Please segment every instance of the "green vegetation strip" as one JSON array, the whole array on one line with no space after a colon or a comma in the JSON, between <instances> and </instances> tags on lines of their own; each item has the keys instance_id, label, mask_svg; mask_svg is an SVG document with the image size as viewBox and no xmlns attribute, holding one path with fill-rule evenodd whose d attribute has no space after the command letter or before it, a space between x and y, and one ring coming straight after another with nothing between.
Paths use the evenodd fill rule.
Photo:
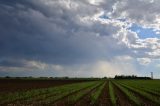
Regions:
<instances>
[{"instance_id":1,"label":"green vegetation strip","mask_svg":"<svg viewBox=\"0 0 160 106\"><path fill-rule=\"evenodd\" d=\"M143 103L139 100L140 99L136 97L133 92L122 86L114 82L115 85L128 97L130 101L133 101L131 102L136 103L134 104L139 106Z\"/></svg>"},{"instance_id":2,"label":"green vegetation strip","mask_svg":"<svg viewBox=\"0 0 160 106\"><path fill-rule=\"evenodd\" d=\"M86 85L88 86L85 85L85 87L83 85L83 88L81 84L81 86L76 86L73 88L72 86L72 89L68 90L64 90L66 91L62 93L61 91L61 93L54 96L51 96L47 98L44 98L39 101L35 101L34 104L42 104L40 105L44 104L43 105L47 104L51 104L69 95L78 91L80 91L84 88L85 88L87 89L92 87L100 83L98 82L94 83L90 85Z\"/></svg>"},{"instance_id":3,"label":"green vegetation strip","mask_svg":"<svg viewBox=\"0 0 160 106\"><path fill-rule=\"evenodd\" d=\"M45 100L52 98L52 101L55 101L69 94L70 93L72 93L78 91L82 89L84 89L91 86L96 85L94 84L98 82L93 82L95 83L89 83L77 84L76 86L72 86L68 87L69 86L60 87L56 89L55 89L51 92L41 95L31 98L26 100L27 103L31 103L35 102L33 103L37 102L41 101L41 103L44 99Z\"/></svg>"},{"instance_id":4,"label":"green vegetation strip","mask_svg":"<svg viewBox=\"0 0 160 106\"><path fill-rule=\"evenodd\" d=\"M102 92L103 89L106 83L105 81L105 83L98 87L96 91L95 92L91 94L91 104L95 104L99 97Z\"/></svg>"},{"instance_id":5,"label":"green vegetation strip","mask_svg":"<svg viewBox=\"0 0 160 106\"><path fill-rule=\"evenodd\" d=\"M145 98L159 105L160 105L160 101L159 103L160 99L160 98L154 96L149 93L146 92L140 89L137 89L135 88L122 83L120 83L121 85L137 93L141 95Z\"/></svg>"},{"instance_id":6,"label":"green vegetation strip","mask_svg":"<svg viewBox=\"0 0 160 106\"><path fill-rule=\"evenodd\" d=\"M104 83L105 82L99 82L99 83L87 89L81 91L75 94L68 97L68 101L70 104L74 104L83 97L91 91L95 89L97 89L97 87L98 87Z\"/></svg>"},{"instance_id":7,"label":"green vegetation strip","mask_svg":"<svg viewBox=\"0 0 160 106\"><path fill-rule=\"evenodd\" d=\"M131 80L129 81L127 80L123 80L125 81L120 81L120 82L128 85L133 87L137 89L140 89L154 95L160 96L160 80L137 80L139 81L135 80Z\"/></svg>"},{"instance_id":8,"label":"green vegetation strip","mask_svg":"<svg viewBox=\"0 0 160 106\"><path fill-rule=\"evenodd\" d=\"M36 89L24 92L22 92L8 93L1 95L0 96L0 102L1 100L0 104L3 104L13 102L19 100L19 101L24 100L35 97L42 94L48 94L52 93L53 94L62 93L64 90L64 92L67 91L71 91L75 88L79 88L78 89L86 87L93 84L98 83L98 81L93 81L91 82L86 82L82 83L70 84L56 87L46 88L40 89Z\"/></svg>"},{"instance_id":9,"label":"green vegetation strip","mask_svg":"<svg viewBox=\"0 0 160 106\"><path fill-rule=\"evenodd\" d=\"M109 93L111 100L112 105L115 106L116 106L116 102L117 98L115 96L115 92L113 88L113 86L110 80L109 82Z\"/></svg>"}]
</instances>

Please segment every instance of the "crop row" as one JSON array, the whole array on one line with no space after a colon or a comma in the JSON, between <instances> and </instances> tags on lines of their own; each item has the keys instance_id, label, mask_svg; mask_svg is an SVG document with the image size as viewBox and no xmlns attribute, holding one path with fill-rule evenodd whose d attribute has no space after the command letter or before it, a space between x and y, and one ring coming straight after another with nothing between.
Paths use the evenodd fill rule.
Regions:
<instances>
[{"instance_id":1,"label":"crop row","mask_svg":"<svg viewBox=\"0 0 160 106\"><path fill-rule=\"evenodd\" d=\"M0 102L1 100L0 104L17 103L24 101L22 102L27 103L33 102L32 103L35 101L40 101L44 99L51 98L51 97L55 99L53 100L57 100L69 94L80 90L88 87L93 86L99 83L99 81L91 81L93 82L88 82L72 84L62 86L58 87L53 87L49 88L41 89L32 90L24 92L7 93L6 94L0 95Z\"/></svg>"},{"instance_id":2,"label":"crop row","mask_svg":"<svg viewBox=\"0 0 160 106\"><path fill-rule=\"evenodd\" d=\"M133 87L137 89L141 89L141 90L145 91L154 95L160 96L160 84L159 80L145 80L147 81L143 80L139 80L139 81L134 80L132 81L121 81L121 83L126 84L129 86Z\"/></svg>"},{"instance_id":3,"label":"crop row","mask_svg":"<svg viewBox=\"0 0 160 106\"><path fill-rule=\"evenodd\" d=\"M106 101L105 105L110 105L114 106L119 105L134 105L138 106L145 105L153 105L160 106L160 97L158 93L160 88L159 84L157 82L159 81L149 80L145 80L147 81L141 80L111 80L105 81L101 80L103 81L94 81L77 83L54 87L39 89L33 90L8 93L0 95L0 105L10 104L11 105L19 105L23 104L32 105L54 105L63 106L67 104L68 105L83 105L85 102L87 105L91 105L96 106L101 103L99 102L103 102L102 100ZM102 96L104 92L104 90L106 95ZM143 82L145 83L141 84L139 84ZM158 88L153 88L156 87ZM87 102L85 101L88 100Z\"/></svg>"},{"instance_id":4,"label":"crop row","mask_svg":"<svg viewBox=\"0 0 160 106\"><path fill-rule=\"evenodd\" d=\"M154 88L156 86L158 87L159 85L159 84L157 85L156 83L155 86L153 87L152 81L151 83L150 80L145 80L147 81L141 80L135 80L137 81L131 80L119 80L117 81L112 81L116 87L117 86L125 95L126 96L127 96L130 101L136 105L144 105L145 100L144 102L143 100L145 99L147 102L147 100L152 104L156 105L160 105L160 96L155 95L151 90L151 87L154 90ZM148 83L145 83L140 85L139 81L142 82L146 82L148 81ZM152 87L149 86L150 85L152 85ZM156 87L155 89L157 89ZM151 84L148 84L149 83Z\"/></svg>"}]
</instances>

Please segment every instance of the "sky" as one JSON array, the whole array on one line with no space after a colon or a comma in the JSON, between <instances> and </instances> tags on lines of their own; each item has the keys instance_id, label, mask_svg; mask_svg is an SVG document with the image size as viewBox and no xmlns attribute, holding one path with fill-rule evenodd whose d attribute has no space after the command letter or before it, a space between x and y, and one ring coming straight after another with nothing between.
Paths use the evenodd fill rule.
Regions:
<instances>
[{"instance_id":1,"label":"sky","mask_svg":"<svg viewBox=\"0 0 160 106\"><path fill-rule=\"evenodd\" d=\"M37 77L41 76L50 77L60 77L64 76L75 77L113 77L116 75L127 75L150 76L150 72L153 72L155 78L160 78L160 7L160 0L0 0L0 76L32 76Z\"/></svg>"}]
</instances>

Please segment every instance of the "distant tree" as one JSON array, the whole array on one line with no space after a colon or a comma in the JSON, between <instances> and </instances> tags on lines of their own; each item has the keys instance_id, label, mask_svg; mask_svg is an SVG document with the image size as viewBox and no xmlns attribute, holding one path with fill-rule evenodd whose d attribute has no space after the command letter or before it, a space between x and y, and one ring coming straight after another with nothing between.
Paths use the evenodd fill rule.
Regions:
<instances>
[{"instance_id":1,"label":"distant tree","mask_svg":"<svg viewBox=\"0 0 160 106\"><path fill-rule=\"evenodd\" d=\"M12 77L9 76L4 77L7 78L7 79Z\"/></svg>"},{"instance_id":2,"label":"distant tree","mask_svg":"<svg viewBox=\"0 0 160 106\"><path fill-rule=\"evenodd\" d=\"M101 78L103 79L107 79L106 75L105 77Z\"/></svg>"},{"instance_id":3,"label":"distant tree","mask_svg":"<svg viewBox=\"0 0 160 106\"><path fill-rule=\"evenodd\" d=\"M64 76L64 79L68 79L70 78L66 76L65 78Z\"/></svg>"}]
</instances>

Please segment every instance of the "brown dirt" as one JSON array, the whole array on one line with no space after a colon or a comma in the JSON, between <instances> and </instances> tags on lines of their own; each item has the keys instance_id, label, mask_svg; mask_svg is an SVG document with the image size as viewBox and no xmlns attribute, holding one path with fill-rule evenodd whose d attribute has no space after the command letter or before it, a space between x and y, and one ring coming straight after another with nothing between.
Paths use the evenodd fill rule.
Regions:
<instances>
[{"instance_id":1,"label":"brown dirt","mask_svg":"<svg viewBox=\"0 0 160 106\"><path fill-rule=\"evenodd\" d=\"M124 93L114 84L113 83L114 90L117 98L117 102L116 106L135 106L133 105L132 104Z\"/></svg>"},{"instance_id":2,"label":"brown dirt","mask_svg":"<svg viewBox=\"0 0 160 106\"><path fill-rule=\"evenodd\" d=\"M106 83L103 89L101 94L97 103L97 106L112 106L111 101L109 94L109 83L107 80Z\"/></svg>"}]
</instances>

